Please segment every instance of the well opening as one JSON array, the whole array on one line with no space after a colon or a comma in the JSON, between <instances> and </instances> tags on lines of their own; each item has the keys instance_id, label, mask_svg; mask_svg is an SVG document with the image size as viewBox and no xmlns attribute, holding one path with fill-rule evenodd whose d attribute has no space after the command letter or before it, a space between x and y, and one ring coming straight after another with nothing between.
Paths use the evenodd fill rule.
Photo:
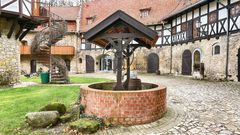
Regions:
<instances>
[{"instance_id":1,"label":"well opening","mask_svg":"<svg viewBox=\"0 0 240 135\"><path fill-rule=\"evenodd\" d=\"M89 85L89 89L90 88L98 90L114 90L114 86L116 85L116 82L109 82L105 83L100 83ZM141 83L141 85L142 89L140 90L134 90L137 91L141 91L157 88L158 86L159 85L148 83L143 83L145 82Z\"/></svg>"}]
</instances>

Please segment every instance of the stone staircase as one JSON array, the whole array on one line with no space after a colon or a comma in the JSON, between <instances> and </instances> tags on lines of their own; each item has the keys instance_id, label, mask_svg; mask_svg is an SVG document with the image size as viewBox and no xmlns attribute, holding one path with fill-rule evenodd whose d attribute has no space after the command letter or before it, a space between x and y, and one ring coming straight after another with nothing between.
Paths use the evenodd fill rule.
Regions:
<instances>
[{"instance_id":1,"label":"stone staircase","mask_svg":"<svg viewBox=\"0 0 240 135\"><path fill-rule=\"evenodd\" d=\"M63 75L58 71L54 69L52 69L51 72L51 82L49 83L56 84L64 84L68 83L65 78L64 75Z\"/></svg>"}]
</instances>

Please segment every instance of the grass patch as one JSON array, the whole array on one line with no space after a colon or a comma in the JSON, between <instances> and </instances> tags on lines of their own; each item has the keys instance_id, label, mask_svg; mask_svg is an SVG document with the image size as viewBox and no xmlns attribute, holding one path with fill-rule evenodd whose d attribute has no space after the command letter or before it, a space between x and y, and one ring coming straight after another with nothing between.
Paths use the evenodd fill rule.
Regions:
<instances>
[{"instance_id":1,"label":"grass patch","mask_svg":"<svg viewBox=\"0 0 240 135\"><path fill-rule=\"evenodd\" d=\"M0 89L0 100L1 98L0 107L0 134L14 134L13 131L19 127L24 127L25 125L25 117L26 113L31 112L39 111L40 108L45 105L51 102L59 102L63 103L67 106L68 106L76 101L79 93L79 86L66 86L62 87L40 86L33 86L35 87L17 88L10 88Z\"/></svg>"},{"instance_id":2,"label":"grass patch","mask_svg":"<svg viewBox=\"0 0 240 135\"><path fill-rule=\"evenodd\" d=\"M71 76L70 77L70 82L72 83L85 84L92 83L103 82L112 81L109 79L101 78L87 77ZM41 83L40 77L36 77L36 76L29 78L24 77L26 76L21 76L20 80L23 82L32 82Z\"/></svg>"},{"instance_id":3,"label":"grass patch","mask_svg":"<svg viewBox=\"0 0 240 135\"><path fill-rule=\"evenodd\" d=\"M99 78L87 77L82 77L74 76L70 76L70 82L73 83L87 84L90 83L105 82L111 81L113 80L103 78Z\"/></svg>"}]
</instances>

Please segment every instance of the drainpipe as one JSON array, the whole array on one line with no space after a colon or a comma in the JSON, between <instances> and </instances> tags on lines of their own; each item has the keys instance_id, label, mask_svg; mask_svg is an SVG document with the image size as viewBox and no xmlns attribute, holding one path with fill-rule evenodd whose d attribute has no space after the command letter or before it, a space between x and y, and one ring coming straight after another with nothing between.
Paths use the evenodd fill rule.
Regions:
<instances>
[{"instance_id":1,"label":"drainpipe","mask_svg":"<svg viewBox=\"0 0 240 135\"><path fill-rule=\"evenodd\" d=\"M225 75L225 80L228 80L229 73L228 69L229 71L229 51L230 37L230 31L229 33L230 27L230 0L228 0L227 3L227 29L226 34L227 38L226 45L226 60ZM224 6L226 5L222 4L219 0L217 1L220 5Z\"/></svg>"},{"instance_id":2,"label":"drainpipe","mask_svg":"<svg viewBox=\"0 0 240 135\"><path fill-rule=\"evenodd\" d=\"M76 57L75 55L76 59L76 73L79 73L78 66L78 61L79 63L78 59L79 55L78 54L80 49L79 48L79 38L81 38L80 33L80 25L82 14L82 9L83 1L81 1L79 8L78 17L77 15L76 24L76 51L75 49Z\"/></svg>"}]
</instances>

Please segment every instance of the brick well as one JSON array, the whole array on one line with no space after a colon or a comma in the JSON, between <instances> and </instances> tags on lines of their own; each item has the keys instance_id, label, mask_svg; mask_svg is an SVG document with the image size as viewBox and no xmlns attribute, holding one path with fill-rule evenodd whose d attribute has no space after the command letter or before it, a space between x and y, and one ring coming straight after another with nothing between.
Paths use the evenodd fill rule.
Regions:
<instances>
[{"instance_id":1,"label":"brick well","mask_svg":"<svg viewBox=\"0 0 240 135\"><path fill-rule=\"evenodd\" d=\"M86 105L85 113L91 115L95 115L99 117L104 118L111 120L113 124L128 125L143 124L152 122L157 120L161 118L165 114L167 109L166 106L166 87L162 86L157 86L156 84L156 88L146 90L134 91L120 91L100 90L94 89L87 86L81 86L81 104Z\"/></svg>"}]
</instances>

